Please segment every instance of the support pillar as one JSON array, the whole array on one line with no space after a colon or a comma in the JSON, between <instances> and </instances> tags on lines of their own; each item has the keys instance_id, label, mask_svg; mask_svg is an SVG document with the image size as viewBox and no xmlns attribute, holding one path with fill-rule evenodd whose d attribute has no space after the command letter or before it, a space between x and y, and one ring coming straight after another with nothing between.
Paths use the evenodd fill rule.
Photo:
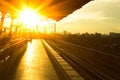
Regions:
<instances>
[{"instance_id":1,"label":"support pillar","mask_svg":"<svg viewBox=\"0 0 120 80\"><path fill-rule=\"evenodd\" d=\"M56 23L54 23L54 36L56 33Z\"/></svg>"},{"instance_id":2,"label":"support pillar","mask_svg":"<svg viewBox=\"0 0 120 80\"><path fill-rule=\"evenodd\" d=\"M38 25L36 25L36 30L38 34Z\"/></svg>"},{"instance_id":3,"label":"support pillar","mask_svg":"<svg viewBox=\"0 0 120 80\"><path fill-rule=\"evenodd\" d=\"M2 12L1 22L0 27L0 35L2 32L2 30L4 22L4 18L6 14L6 12Z\"/></svg>"},{"instance_id":4,"label":"support pillar","mask_svg":"<svg viewBox=\"0 0 120 80\"><path fill-rule=\"evenodd\" d=\"M44 26L44 33L46 36L46 26Z\"/></svg>"},{"instance_id":5,"label":"support pillar","mask_svg":"<svg viewBox=\"0 0 120 80\"><path fill-rule=\"evenodd\" d=\"M11 18L10 30L10 33L8 34L12 34L12 32L13 22L14 18Z\"/></svg>"}]
</instances>

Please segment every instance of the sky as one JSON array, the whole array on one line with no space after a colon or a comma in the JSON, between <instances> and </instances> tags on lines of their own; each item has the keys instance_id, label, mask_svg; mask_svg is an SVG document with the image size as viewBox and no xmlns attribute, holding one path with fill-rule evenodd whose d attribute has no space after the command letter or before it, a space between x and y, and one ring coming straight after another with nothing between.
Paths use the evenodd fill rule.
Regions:
<instances>
[{"instance_id":1,"label":"sky","mask_svg":"<svg viewBox=\"0 0 120 80\"><path fill-rule=\"evenodd\" d=\"M57 32L61 32L65 31L73 33L86 33L84 32L93 33L97 32L99 33L108 34L110 32L114 32L119 33L120 31L120 0L96 0L92 1L88 3L81 8L75 11L71 14L64 18L58 22L57 23Z\"/></svg>"}]
</instances>

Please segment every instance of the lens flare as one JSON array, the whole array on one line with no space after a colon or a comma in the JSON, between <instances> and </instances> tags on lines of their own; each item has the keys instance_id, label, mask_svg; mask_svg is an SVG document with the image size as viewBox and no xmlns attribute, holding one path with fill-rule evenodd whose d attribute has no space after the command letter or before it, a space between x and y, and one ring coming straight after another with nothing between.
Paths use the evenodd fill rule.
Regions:
<instances>
[{"instance_id":1,"label":"lens flare","mask_svg":"<svg viewBox=\"0 0 120 80\"><path fill-rule=\"evenodd\" d=\"M19 13L19 17L18 20L23 24L28 25L25 27L33 27L37 25L41 16L37 14L34 10L30 9L26 9L28 8L25 9Z\"/></svg>"}]
</instances>

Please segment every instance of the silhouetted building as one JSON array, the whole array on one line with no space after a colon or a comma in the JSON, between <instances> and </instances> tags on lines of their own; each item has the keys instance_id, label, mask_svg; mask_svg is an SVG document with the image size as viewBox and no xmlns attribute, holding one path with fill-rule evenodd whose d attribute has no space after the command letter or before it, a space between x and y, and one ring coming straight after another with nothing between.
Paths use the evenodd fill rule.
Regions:
<instances>
[{"instance_id":1,"label":"silhouetted building","mask_svg":"<svg viewBox=\"0 0 120 80\"><path fill-rule=\"evenodd\" d=\"M114 37L120 37L120 33L111 32L110 31L109 36Z\"/></svg>"},{"instance_id":2,"label":"silhouetted building","mask_svg":"<svg viewBox=\"0 0 120 80\"><path fill-rule=\"evenodd\" d=\"M66 35L67 35L67 31L64 31L63 34Z\"/></svg>"}]
</instances>

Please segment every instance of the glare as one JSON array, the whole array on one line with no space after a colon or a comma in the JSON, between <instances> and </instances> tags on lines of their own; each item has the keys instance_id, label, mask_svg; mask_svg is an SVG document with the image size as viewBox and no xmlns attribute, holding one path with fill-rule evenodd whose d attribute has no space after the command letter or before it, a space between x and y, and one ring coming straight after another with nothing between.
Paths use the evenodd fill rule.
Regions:
<instances>
[{"instance_id":1,"label":"glare","mask_svg":"<svg viewBox=\"0 0 120 80\"><path fill-rule=\"evenodd\" d=\"M33 26L33 27L38 24L40 16L40 15L37 14L34 10L30 9L25 9L19 13L19 20L22 24L29 25L27 27Z\"/></svg>"},{"instance_id":2,"label":"glare","mask_svg":"<svg viewBox=\"0 0 120 80\"><path fill-rule=\"evenodd\" d=\"M27 50L26 55L26 61L31 62L26 65L28 65L32 62L34 54L33 53L33 47L31 43L29 41Z\"/></svg>"},{"instance_id":3,"label":"glare","mask_svg":"<svg viewBox=\"0 0 120 80\"><path fill-rule=\"evenodd\" d=\"M4 26L6 28L10 28L11 22L11 17L9 13L6 13L4 19L3 27Z\"/></svg>"},{"instance_id":4,"label":"glare","mask_svg":"<svg viewBox=\"0 0 120 80\"><path fill-rule=\"evenodd\" d=\"M7 28L10 28L11 22L11 18L5 18L4 21L3 26Z\"/></svg>"},{"instance_id":5,"label":"glare","mask_svg":"<svg viewBox=\"0 0 120 80\"><path fill-rule=\"evenodd\" d=\"M0 12L0 20L2 17L2 12Z\"/></svg>"}]
</instances>

